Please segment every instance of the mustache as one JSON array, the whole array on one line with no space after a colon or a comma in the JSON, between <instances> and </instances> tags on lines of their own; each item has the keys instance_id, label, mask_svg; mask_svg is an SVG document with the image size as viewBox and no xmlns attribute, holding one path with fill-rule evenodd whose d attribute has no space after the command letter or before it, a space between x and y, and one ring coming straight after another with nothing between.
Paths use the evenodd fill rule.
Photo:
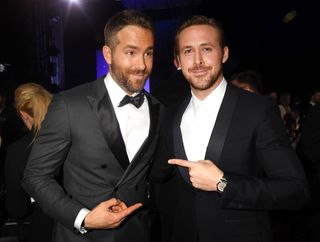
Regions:
<instances>
[{"instance_id":1,"label":"mustache","mask_svg":"<svg viewBox=\"0 0 320 242\"><path fill-rule=\"evenodd\" d=\"M212 68L201 65L197 65L193 66L193 67L188 70L190 71L206 71L211 69Z\"/></svg>"},{"instance_id":2,"label":"mustache","mask_svg":"<svg viewBox=\"0 0 320 242\"><path fill-rule=\"evenodd\" d=\"M149 71L141 70L132 70L128 71L128 74L139 75L148 75L149 73Z\"/></svg>"}]
</instances>

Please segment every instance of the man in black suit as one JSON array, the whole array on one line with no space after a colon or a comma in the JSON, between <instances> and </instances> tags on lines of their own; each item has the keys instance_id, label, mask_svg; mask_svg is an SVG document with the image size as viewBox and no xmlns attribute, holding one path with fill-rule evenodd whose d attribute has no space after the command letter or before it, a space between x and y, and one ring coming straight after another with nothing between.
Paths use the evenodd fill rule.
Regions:
<instances>
[{"instance_id":1,"label":"man in black suit","mask_svg":"<svg viewBox=\"0 0 320 242\"><path fill-rule=\"evenodd\" d=\"M310 108L306 117L305 122L301 134L300 140L297 147L297 152L303 163L310 186L311 194L310 199L307 204L302 211L304 221L304 224L307 229L305 232L307 237L311 237L309 241L320 241L320 234L319 232L320 220L320 156L320 104L316 104Z\"/></svg>"},{"instance_id":2,"label":"man in black suit","mask_svg":"<svg viewBox=\"0 0 320 242\"><path fill-rule=\"evenodd\" d=\"M223 76L222 65L228 58L228 48L225 44L223 31L217 22L204 16L194 16L181 25L176 34L175 57L175 64L183 73L191 88L191 95L181 103L171 108L166 117L160 145L151 174L152 181L161 181L173 175L175 190L171 192L171 196L155 198L160 204L168 199L172 201L171 214L164 218L164 229L172 234L164 241L203 242L245 242L272 241L272 233L268 213L272 209L294 209L303 205L308 197L308 188L305 176L300 162L289 144L288 139L275 102L268 97L252 94L227 83ZM169 229L165 225L173 225Z\"/></svg>"},{"instance_id":3,"label":"man in black suit","mask_svg":"<svg viewBox=\"0 0 320 242\"><path fill-rule=\"evenodd\" d=\"M83 241L106 242L148 242L150 233L147 208L148 192L147 175L157 142L159 125L163 107L157 100L143 90L146 81L150 74L153 63L154 33L153 25L147 16L135 10L125 10L111 17L104 28L105 44L103 48L103 55L110 68L108 75L93 82L62 92L54 97L40 131L35 140L24 175L23 186L40 205L44 211L57 221L52 241L72 241L79 242ZM61 174L62 180L55 179Z\"/></svg>"}]
</instances>

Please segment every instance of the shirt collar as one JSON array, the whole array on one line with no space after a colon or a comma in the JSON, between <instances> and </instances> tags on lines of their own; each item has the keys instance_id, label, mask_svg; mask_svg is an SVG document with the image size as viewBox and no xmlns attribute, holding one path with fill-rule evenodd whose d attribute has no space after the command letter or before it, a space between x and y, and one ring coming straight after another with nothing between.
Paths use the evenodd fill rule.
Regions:
<instances>
[{"instance_id":1,"label":"shirt collar","mask_svg":"<svg viewBox=\"0 0 320 242\"><path fill-rule=\"evenodd\" d=\"M118 106L123 98L123 97L127 95L127 94L117 83L112 77L109 72L104 79L104 82L109 94L112 104L114 108ZM135 93L131 96L134 96L138 94L139 93Z\"/></svg>"}]
</instances>

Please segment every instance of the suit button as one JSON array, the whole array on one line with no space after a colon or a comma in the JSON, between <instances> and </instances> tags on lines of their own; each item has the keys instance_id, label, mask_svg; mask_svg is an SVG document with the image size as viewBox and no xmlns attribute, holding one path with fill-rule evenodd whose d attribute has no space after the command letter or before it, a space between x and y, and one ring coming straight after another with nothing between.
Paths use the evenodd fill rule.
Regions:
<instances>
[{"instance_id":1,"label":"suit button","mask_svg":"<svg viewBox=\"0 0 320 242\"><path fill-rule=\"evenodd\" d=\"M102 169L106 169L107 168L107 164L103 164L100 166Z\"/></svg>"},{"instance_id":2,"label":"suit button","mask_svg":"<svg viewBox=\"0 0 320 242\"><path fill-rule=\"evenodd\" d=\"M137 191L139 190L139 186L137 184L135 187L136 192Z\"/></svg>"},{"instance_id":3,"label":"suit button","mask_svg":"<svg viewBox=\"0 0 320 242\"><path fill-rule=\"evenodd\" d=\"M115 187L114 190L114 192L117 192L118 191L118 187Z\"/></svg>"}]
</instances>

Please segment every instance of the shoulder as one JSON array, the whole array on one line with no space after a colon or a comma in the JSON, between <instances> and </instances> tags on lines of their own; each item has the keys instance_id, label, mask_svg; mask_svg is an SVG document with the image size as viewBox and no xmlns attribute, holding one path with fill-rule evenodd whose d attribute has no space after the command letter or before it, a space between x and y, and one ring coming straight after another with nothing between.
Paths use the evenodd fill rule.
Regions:
<instances>
[{"instance_id":1,"label":"shoulder","mask_svg":"<svg viewBox=\"0 0 320 242\"><path fill-rule=\"evenodd\" d=\"M80 85L61 92L57 94L59 95L59 94L64 97L73 97L77 96L88 95L95 91L95 89L104 88L105 90L104 79L102 78L100 78L96 80L91 82L85 83Z\"/></svg>"}]
</instances>

